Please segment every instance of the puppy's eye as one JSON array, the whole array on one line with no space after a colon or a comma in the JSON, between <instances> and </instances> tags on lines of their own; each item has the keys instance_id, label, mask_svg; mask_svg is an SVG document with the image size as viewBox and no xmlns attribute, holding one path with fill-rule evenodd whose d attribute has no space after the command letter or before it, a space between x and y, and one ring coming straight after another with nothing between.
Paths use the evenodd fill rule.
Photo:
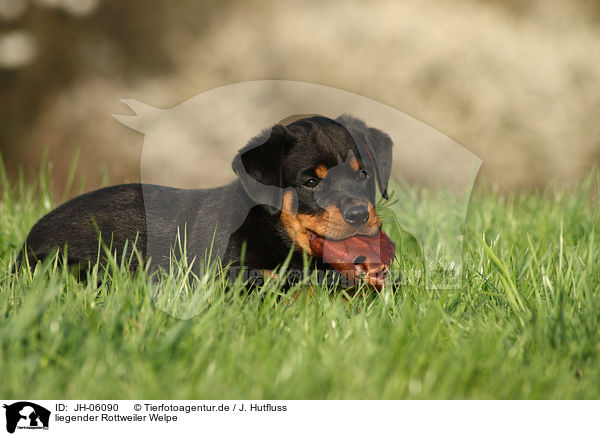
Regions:
<instances>
[{"instance_id":1,"label":"puppy's eye","mask_svg":"<svg viewBox=\"0 0 600 436\"><path fill-rule=\"evenodd\" d=\"M362 169L358 171L359 177L362 179L367 179L369 175L366 170Z\"/></svg>"},{"instance_id":2,"label":"puppy's eye","mask_svg":"<svg viewBox=\"0 0 600 436\"><path fill-rule=\"evenodd\" d=\"M315 178L312 178L308 179L303 183L305 187L313 188L319 185L319 180Z\"/></svg>"}]
</instances>

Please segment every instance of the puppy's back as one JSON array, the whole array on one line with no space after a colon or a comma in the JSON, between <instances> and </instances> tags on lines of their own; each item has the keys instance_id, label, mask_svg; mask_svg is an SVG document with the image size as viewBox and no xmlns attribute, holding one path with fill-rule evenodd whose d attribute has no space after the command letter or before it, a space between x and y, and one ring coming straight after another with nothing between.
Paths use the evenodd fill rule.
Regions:
<instances>
[{"instance_id":1,"label":"puppy's back","mask_svg":"<svg viewBox=\"0 0 600 436\"><path fill-rule=\"evenodd\" d=\"M99 235L105 244L120 249L129 240L129 246L135 242L138 250L145 251L146 224L142 188L142 184L127 184L103 188L74 198L59 206L40 219L33 227L28 235L24 246L17 259L17 268L23 260L26 251L30 265L40 261L57 249L67 248L68 263L72 264L79 263L95 262L99 253Z\"/></svg>"}]
</instances>

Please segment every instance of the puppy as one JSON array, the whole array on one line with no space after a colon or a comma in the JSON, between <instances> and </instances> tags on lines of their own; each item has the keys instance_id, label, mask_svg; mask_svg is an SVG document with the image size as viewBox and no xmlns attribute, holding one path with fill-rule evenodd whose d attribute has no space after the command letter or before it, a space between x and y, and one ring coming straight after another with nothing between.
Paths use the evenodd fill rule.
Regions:
<instances>
[{"instance_id":1,"label":"puppy","mask_svg":"<svg viewBox=\"0 0 600 436\"><path fill-rule=\"evenodd\" d=\"M381 230L381 220L375 209L376 184L384 198L391 169L392 142L388 135L351 116L344 115L334 120L320 116L300 119L286 126L278 124L262 132L238 152L231 165L238 178L229 185L208 190L187 190L147 184L129 184L108 187L79 196L56 208L35 224L27 238L19 260L27 256L30 264L43 259L55 250L67 247L66 258L69 264L86 264L105 261L104 253L99 251L99 239L118 256L134 244L152 270L168 270L172 256L186 256L195 269L206 259L220 259L223 265L238 266L243 262L245 267L257 270L274 270L291 255L289 269L303 270L305 254L311 257L313 268L350 268L352 278L362 277L366 282L379 287L393 255L393 245ZM138 261L134 258L130 268L135 269Z\"/></svg>"}]
</instances>

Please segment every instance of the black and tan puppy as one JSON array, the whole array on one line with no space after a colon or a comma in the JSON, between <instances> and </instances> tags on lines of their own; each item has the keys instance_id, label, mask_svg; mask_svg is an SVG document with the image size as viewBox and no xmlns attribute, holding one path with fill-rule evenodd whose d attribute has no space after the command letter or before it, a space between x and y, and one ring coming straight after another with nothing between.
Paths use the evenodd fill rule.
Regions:
<instances>
[{"instance_id":1,"label":"black and tan puppy","mask_svg":"<svg viewBox=\"0 0 600 436\"><path fill-rule=\"evenodd\" d=\"M341 116L335 120L316 116L299 120L286 126L278 124L251 140L236 156L232 165L238 179L226 186L205 190L186 190L146 184L131 184L108 187L74 198L43 217L32 229L27 238L24 249L30 263L41 260L54 250L67 246L67 259L70 264L94 263L98 257L98 237L119 256L127 244L130 248L135 241L137 249L153 268L169 269L169 259L175 245L183 245L189 261L198 265L210 249L212 259L219 257L224 265L239 265L243 244L245 248L244 266L260 270L271 270L282 264L293 249L290 268L303 269L303 251L315 258L315 267L328 268L325 241L332 241L332 252L343 259L346 245L335 245L335 241L364 241L379 240L381 221L375 210L376 183L384 197L391 169L392 143L387 135L350 116ZM357 256L355 264L365 263L365 256Z\"/></svg>"}]
</instances>

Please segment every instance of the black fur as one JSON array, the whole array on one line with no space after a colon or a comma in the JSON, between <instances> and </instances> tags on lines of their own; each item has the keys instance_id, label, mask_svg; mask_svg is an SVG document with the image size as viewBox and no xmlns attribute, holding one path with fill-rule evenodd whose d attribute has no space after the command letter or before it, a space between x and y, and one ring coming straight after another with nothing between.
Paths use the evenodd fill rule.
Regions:
<instances>
[{"instance_id":1,"label":"black fur","mask_svg":"<svg viewBox=\"0 0 600 436\"><path fill-rule=\"evenodd\" d=\"M146 184L131 184L108 187L79 196L56 208L35 224L27 238L24 249L31 264L43 259L56 249L67 247L68 264L94 263L99 255L98 232L104 243L120 256L127 241L129 248L134 243L144 259L151 258L151 268L169 268L169 256L179 234L183 242L185 236L188 257L203 257L210 246L214 257L219 255L224 265L239 265L242 245L246 244L244 266L261 269L273 269L282 263L289 254L293 244L280 219L283 193L290 189L294 197L294 209L306 214L318 215L329 205L335 204L342 209L346 200L375 202L375 179L384 196L391 168L391 139L381 131L368 127L361 120L345 115L335 120L323 117L304 118L286 126L278 124L251 140L236 156L232 166L239 179L228 185L210 190L186 190ZM326 164L328 168L340 168L339 173L319 189L308 189L303 184L315 165ZM363 180L340 165L353 156L359 160L367 173L374 175ZM302 267L303 256L300 250L294 250L291 266ZM135 258L131 268L138 266Z\"/></svg>"}]
</instances>

